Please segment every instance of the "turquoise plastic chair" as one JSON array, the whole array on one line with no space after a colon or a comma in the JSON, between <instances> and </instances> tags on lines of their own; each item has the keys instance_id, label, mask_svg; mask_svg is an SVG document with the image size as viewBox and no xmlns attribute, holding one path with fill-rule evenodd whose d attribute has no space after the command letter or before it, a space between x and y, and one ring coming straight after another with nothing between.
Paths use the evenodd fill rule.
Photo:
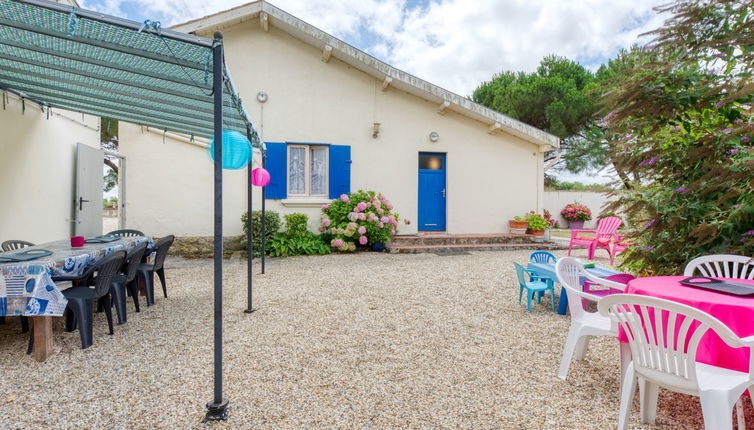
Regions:
<instances>
[{"instance_id":1,"label":"turquoise plastic chair","mask_svg":"<svg viewBox=\"0 0 754 430\"><path fill-rule=\"evenodd\" d=\"M520 286L519 297L519 304L521 304L524 289L527 291L527 311L531 313L531 304L533 296L538 293L543 293L546 291L550 291L551 303L552 311L555 312L554 293L554 289L552 281L549 278L541 277L534 272L525 268L519 264L514 262ZM537 303L541 303L541 295L538 295L537 299ZM528 275L529 279L527 282L527 276Z\"/></svg>"}]
</instances>

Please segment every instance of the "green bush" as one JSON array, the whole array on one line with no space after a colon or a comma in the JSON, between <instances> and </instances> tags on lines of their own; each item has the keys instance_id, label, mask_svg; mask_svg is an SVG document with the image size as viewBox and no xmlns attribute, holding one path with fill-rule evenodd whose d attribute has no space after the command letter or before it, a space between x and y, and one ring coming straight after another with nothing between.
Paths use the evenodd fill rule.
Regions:
<instances>
[{"instance_id":1,"label":"green bush","mask_svg":"<svg viewBox=\"0 0 754 430\"><path fill-rule=\"evenodd\" d=\"M292 213L284 216L286 225L286 233L289 237L294 238L299 238L305 236L308 231L308 215L301 213Z\"/></svg>"},{"instance_id":2,"label":"green bush","mask_svg":"<svg viewBox=\"0 0 754 430\"><path fill-rule=\"evenodd\" d=\"M330 246L319 236L307 231L299 236L292 237L288 234L280 234L273 238L268 247L270 256L275 257L284 257L300 255L324 255L330 253Z\"/></svg>"},{"instance_id":3,"label":"green bush","mask_svg":"<svg viewBox=\"0 0 754 430\"><path fill-rule=\"evenodd\" d=\"M549 224L547 220L541 215L537 214L533 212L531 212L525 216L527 222L528 220L528 228L531 230L545 230L549 228Z\"/></svg>"},{"instance_id":4,"label":"green bush","mask_svg":"<svg viewBox=\"0 0 754 430\"><path fill-rule=\"evenodd\" d=\"M257 210L258 211L252 211L252 222L253 226L252 231L253 256L261 256L262 229L261 225L262 215L261 211ZM269 251L269 242L273 239L280 229L281 223L280 217L278 213L274 211L266 210L265 225L266 247ZM246 239L248 232L248 213L244 213L241 218L244 234L242 241L245 248L246 246Z\"/></svg>"}]
</instances>

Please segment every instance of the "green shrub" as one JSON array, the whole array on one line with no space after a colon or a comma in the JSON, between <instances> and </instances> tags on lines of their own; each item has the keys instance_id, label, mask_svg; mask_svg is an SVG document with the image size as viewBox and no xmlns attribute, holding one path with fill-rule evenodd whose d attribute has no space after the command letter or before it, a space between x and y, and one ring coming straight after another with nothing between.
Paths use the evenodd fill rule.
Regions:
<instances>
[{"instance_id":1,"label":"green shrub","mask_svg":"<svg viewBox=\"0 0 754 430\"><path fill-rule=\"evenodd\" d=\"M330 253L330 245L319 236L307 231L305 231L302 235L293 237L287 234L280 234L273 238L268 247L270 256L275 257L284 257L300 255L324 255Z\"/></svg>"},{"instance_id":2,"label":"green shrub","mask_svg":"<svg viewBox=\"0 0 754 430\"><path fill-rule=\"evenodd\" d=\"M284 216L286 225L286 233L289 237L293 238L297 238L305 236L308 231L308 215L301 213L292 213Z\"/></svg>"},{"instance_id":3,"label":"green shrub","mask_svg":"<svg viewBox=\"0 0 754 430\"><path fill-rule=\"evenodd\" d=\"M252 211L252 223L253 225L252 232L253 256L261 256L262 229L261 225L262 215L261 211L257 210L258 211ZM279 214L274 211L266 210L265 225L266 247L269 251L269 244L278 232L280 228L281 222ZM242 241L245 249L246 246L246 239L248 231L248 213L244 213L241 218L244 234Z\"/></svg>"},{"instance_id":4,"label":"green shrub","mask_svg":"<svg viewBox=\"0 0 754 430\"><path fill-rule=\"evenodd\" d=\"M528 222L528 228L531 230L545 230L549 228L549 224L547 220L541 215L537 214L533 212L531 212L525 217Z\"/></svg>"}]
</instances>

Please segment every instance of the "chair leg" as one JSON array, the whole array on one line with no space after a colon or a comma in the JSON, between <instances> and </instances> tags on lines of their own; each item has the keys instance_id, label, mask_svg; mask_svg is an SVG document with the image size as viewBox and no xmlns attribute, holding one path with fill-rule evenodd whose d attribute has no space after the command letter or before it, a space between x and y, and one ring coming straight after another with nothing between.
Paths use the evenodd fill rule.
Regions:
<instances>
[{"instance_id":1,"label":"chair leg","mask_svg":"<svg viewBox=\"0 0 754 430\"><path fill-rule=\"evenodd\" d=\"M69 299L67 306L73 315L79 331L82 347L82 349L86 349L92 345L93 331L92 321L93 315L93 301L89 300L79 300Z\"/></svg>"},{"instance_id":2,"label":"chair leg","mask_svg":"<svg viewBox=\"0 0 754 430\"><path fill-rule=\"evenodd\" d=\"M0 325L6 324L5 323L5 318L4 316L0 316Z\"/></svg>"},{"instance_id":3,"label":"chair leg","mask_svg":"<svg viewBox=\"0 0 754 430\"><path fill-rule=\"evenodd\" d=\"M579 341L581 329L572 323L567 337L560 367L557 375L563 380L566 380L571 361L578 342Z\"/></svg>"},{"instance_id":4,"label":"chair leg","mask_svg":"<svg viewBox=\"0 0 754 430\"><path fill-rule=\"evenodd\" d=\"M162 268L156 271L161 283L165 299L166 297L167 299L166 284L166 280L165 275L164 268Z\"/></svg>"},{"instance_id":5,"label":"chair leg","mask_svg":"<svg viewBox=\"0 0 754 430\"><path fill-rule=\"evenodd\" d=\"M575 352L574 359L578 361L583 360L586 354L591 336L582 336L578 341L575 348Z\"/></svg>"},{"instance_id":6,"label":"chair leg","mask_svg":"<svg viewBox=\"0 0 754 430\"><path fill-rule=\"evenodd\" d=\"M618 430L626 430L628 427L628 423L630 416L631 408L635 394L637 383L634 370L633 363L630 363L627 368L622 387L621 392L619 419Z\"/></svg>"},{"instance_id":7,"label":"chair leg","mask_svg":"<svg viewBox=\"0 0 754 430\"><path fill-rule=\"evenodd\" d=\"M732 402L730 398L731 393L724 391L701 391L700 396L705 428L708 429L732 430L733 428L731 413L735 398Z\"/></svg>"},{"instance_id":8,"label":"chair leg","mask_svg":"<svg viewBox=\"0 0 754 430\"><path fill-rule=\"evenodd\" d=\"M520 286L519 295L519 305L520 305L522 301L523 291L524 290L523 286Z\"/></svg>"},{"instance_id":9,"label":"chair leg","mask_svg":"<svg viewBox=\"0 0 754 430\"><path fill-rule=\"evenodd\" d=\"M567 254L570 257L573 244L572 246L572 242L573 241L569 242L569 246Z\"/></svg>"},{"instance_id":10,"label":"chair leg","mask_svg":"<svg viewBox=\"0 0 754 430\"><path fill-rule=\"evenodd\" d=\"M28 341L26 355L31 355L33 350L34 342L34 338L33 323L29 332L29 339Z\"/></svg>"},{"instance_id":11,"label":"chair leg","mask_svg":"<svg viewBox=\"0 0 754 430\"><path fill-rule=\"evenodd\" d=\"M531 312L531 308L532 298L533 293L529 290L528 289L526 290L527 296L527 312Z\"/></svg>"},{"instance_id":12,"label":"chair leg","mask_svg":"<svg viewBox=\"0 0 754 430\"><path fill-rule=\"evenodd\" d=\"M138 282L135 278L134 280L126 285L127 290L128 288L128 293L132 298L134 302L135 310L136 312L140 312L139 299L139 293Z\"/></svg>"},{"instance_id":13,"label":"chair leg","mask_svg":"<svg viewBox=\"0 0 754 430\"><path fill-rule=\"evenodd\" d=\"M654 425L655 421L659 390L659 386L656 384L642 378L640 385L639 383L640 395L640 406L641 420L642 424L647 424Z\"/></svg>"},{"instance_id":14,"label":"chair leg","mask_svg":"<svg viewBox=\"0 0 754 430\"><path fill-rule=\"evenodd\" d=\"M74 331L76 327L76 323L74 314L72 310L68 308L64 311L64 319L65 323L64 327L64 331L69 332L70 332Z\"/></svg>"},{"instance_id":15,"label":"chair leg","mask_svg":"<svg viewBox=\"0 0 754 430\"><path fill-rule=\"evenodd\" d=\"M740 430L746 430L743 403L741 398L739 398L736 402L736 407L737 429Z\"/></svg>"},{"instance_id":16,"label":"chair leg","mask_svg":"<svg viewBox=\"0 0 754 430\"><path fill-rule=\"evenodd\" d=\"M126 301L126 286L122 284L118 283L119 284L114 283L111 287L110 294L110 298L111 304L114 304L116 309L118 320L118 324L124 324L127 322Z\"/></svg>"},{"instance_id":17,"label":"chair leg","mask_svg":"<svg viewBox=\"0 0 754 430\"><path fill-rule=\"evenodd\" d=\"M147 301L147 306L151 306L154 305L154 277L152 271L141 270L136 273L138 273L138 277L143 283L146 297Z\"/></svg>"},{"instance_id":18,"label":"chair leg","mask_svg":"<svg viewBox=\"0 0 754 430\"><path fill-rule=\"evenodd\" d=\"M29 320L26 316L22 316L20 317L21 323L21 333L25 333L29 332Z\"/></svg>"},{"instance_id":19,"label":"chair leg","mask_svg":"<svg viewBox=\"0 0 754 430\"><path fill-rule=\"evenodd\" d=\"M555 312L555 303L554 288L550 288L551 304L552 311Z\"/></svg>"},{"instance_id":20,"label":"chair leg","mask_svg":"<svg viewBox=\"0 0 754 430\"><path fill-rule=\"evenodd\" d=\"M110 295L106 294L98 300L103 306L106 316L108 324L109 332L110 336L114 334L113 325L112 311L112 307L110 301Z\"/></svg>"}]
</instances>

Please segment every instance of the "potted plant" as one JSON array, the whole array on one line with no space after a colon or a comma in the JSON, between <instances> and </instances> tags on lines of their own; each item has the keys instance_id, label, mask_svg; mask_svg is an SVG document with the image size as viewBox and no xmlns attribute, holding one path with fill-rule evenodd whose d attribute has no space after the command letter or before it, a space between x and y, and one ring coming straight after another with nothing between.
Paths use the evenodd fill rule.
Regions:
<instances>
[{"instance_id":1,"label":"potted plant","mask_svg":"<svg viewBox=\"0 0 754 430\"><path fill-rule=\"evenodd\" d=\"M543 216L536 213L532 211L525 216L528 222L528 228L526 233L536 236L544 236L545 230L549 227L549 223L547 221Z\"/></svg>"},{"instance_id":2,"label":"potted plant","mask_svg":"<svg viewBox=\"0 0 754 430\"><path fill-rule=\"evenodd\" d=\"M526 230L528 226L528 221L524 218L519 216L515 216L514 219L509 221L509 229L512 234L525 234Z\"/></svg>"},{"instance_id":3,"label":"potted plant","mask_svg":"<svg viewBox=\"0 0 754 430\"><path fill-rule=\"evenodd\" d=\"M577 203L572 203L565 206L560 215L569 222L569 228L574 229L582 229L585 221L591 220L592 216L591 210L585 205Z\"/></svg>"}]
</instances>

